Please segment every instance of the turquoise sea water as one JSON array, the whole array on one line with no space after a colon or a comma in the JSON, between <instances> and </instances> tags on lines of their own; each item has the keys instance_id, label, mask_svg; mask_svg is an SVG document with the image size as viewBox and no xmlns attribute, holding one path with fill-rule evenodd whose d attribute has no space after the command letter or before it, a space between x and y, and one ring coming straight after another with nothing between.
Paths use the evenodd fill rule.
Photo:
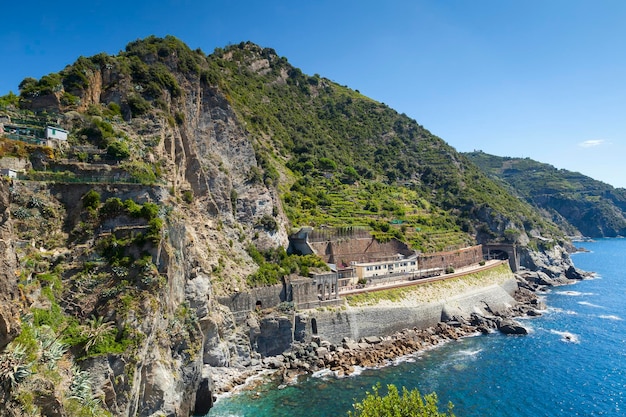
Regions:
<instances>
[{"instance_id":1,"label":"turquoise sea water","mask_svg":"<svg viewBox=\"0 0 626 417\"><path fill-rule=\"evenodd\" d=\"M596 416L626 416L626 239L605 239L580 245L592 252L573 254L575 265L584 270L598 272L598 278L552 289L545 297L549 308L542 317L523 320L532 332L526 336L505 336L497 334L467 338L419 355L407 361L381 369L365 370L358 375L340 379L329 377L313 377L279 390L276 384L269 383L252 391L221 399L209 413L209 417L242 416L301 416L345 416L355 399L359 400L376 383L418 388L422 393L436 392L442 404L453 401L457 417Z\"/></svg>"}]
</instances>

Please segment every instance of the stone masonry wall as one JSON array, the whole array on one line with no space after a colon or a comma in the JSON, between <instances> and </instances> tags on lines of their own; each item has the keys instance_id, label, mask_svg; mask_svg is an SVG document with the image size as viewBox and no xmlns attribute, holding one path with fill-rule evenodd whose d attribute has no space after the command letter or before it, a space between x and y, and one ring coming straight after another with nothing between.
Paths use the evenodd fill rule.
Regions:
<instances>
[{"instance_id":1,"label":"stone masonry wall","mask_svg":"<svg viewBox=\"0 0 626 417\"><path fill-rule=\"evenodd\" d=\"M419 268L422 269L440 268L444 269L449 266L453 267L455 269L474 264L478 264L483 258L482 245L476 245L476 246L465 248L459 250L447 252L441 252L430 254L420 254L418 260Z\"/></svg>"},{"instance_id":2,"label":"stone masonry wall","mask_svg":"<svg viewBox=\"0 0 626 417\"><path fill-rule=\"evenodd\" d=\"M373 336L383 336L392 334L403 329L416 327L422 329L435 325L440 322L445 311L453 311L468 317L472 312L482 310L484 315L488 315L487 308L492 311L499 311L511 306L516 303L512 296L517 288L517 283L513 278L500 285L493 285L458 296L425 304L386 306L349 307L345 310L333 311L310 311L307 330L311 336L318 336L333 343L339 343L345 336L357 340L362 337ZM312 331L315 327L317 334Z\"/></svg>"},{"instance_id":3,"label":"stone masonry wall","mask_svg":"<svg viewBox=\"0 0 626 417\"><path fill-rule=\"evenodd\" d=\"M381 243L372 238L357 238L338 241L310 242L310 245L325 262L330 263L347 266L352 262L367 262L382 259L386 259L399 253L408 256L414 253L406 244L395 239L390 240L389 242Z\"/></svg>"}]
</instances>

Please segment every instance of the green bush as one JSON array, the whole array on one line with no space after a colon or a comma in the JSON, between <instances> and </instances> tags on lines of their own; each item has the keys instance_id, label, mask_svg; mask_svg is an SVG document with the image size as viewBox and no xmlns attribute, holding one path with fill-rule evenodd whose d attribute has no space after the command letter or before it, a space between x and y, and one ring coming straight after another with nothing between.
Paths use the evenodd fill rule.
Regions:
<instances>
[{"instance_id":1,"label":"green bush","mask_svg":"<svg viewBox=\"0 0 626 417\"><path fill-rule=\"evenodd\" d=\"M130 199L128 199L124 201L124 205L126 209L131 217L140 217L142 216L141 212L142 208L142 205L137 204L134 200Z\"/></svg>"},{"instance_id":2,"label":"green bush","mask_svg":"<svg viewBox=\"0 0 626 417\"><path fill-rule=\"evenodd\" d=\"M438 396L434 393L422 396L416 388L410 391L403 387L401 396L395 385L391 384L387 386L388 393L382 397L379 392L380 385L373 387L371 392L367 392L365 398L361 401L353 404L354 412L348 411L348 417L454 417L452 403L449 403L446 412L440 412L438 404Z\"/></svg>"},{"instance_id":3,"label":"green bush","mask_svg":"<svg viewBox=\"0 0 626 417\"><path fill-rule=\"evenodd\" d=\"M101 201L101 197L99 193L94 190L91 190L85 194L82 199L84 209L97 209L100 205Z\"/></svg>"},{"instance_id":4,"label":"green bush","mask_svg":"<svg viewBox=\"0 0 626 417\"><path fill-rule=\"evenodd\" d=\"M121 159L127 159L130 155L130 150L126 141L120 140L115 140L110 143L107 147L107 155L112 158L120 160Z\"/></svg>"},{"instance_id":5,"label":"green bush","mask_svg":"<svg viewBox=\"0 0 626 417\"><path fill-rule=\"evenodd\" d=\"M114 216L119 214L123 212L125 208L125 206L121 199L117 197L112 197L107 199L99 211L101 216Z\"/></svg>"},{"instance_id":6,"label":"green bush","mask_svg":"<svg viewBox=\"0 0 626 417\"><path fill-rule=\"evenodd\" d=\"M147 202L143 204L141 208L140 213L142 217L149 221L157 217L159 212L159 206L156 204L151 202Z\"/></svg>"},{"instance_id":7,"label":"green bush","mask_svg":"<svg viewBox=\"0 0 626 417\"><path fill-rule=\"evenodd\" d=\"M182 194L182 198L186 203L190 204L193 202L194 196L192 191L190 190L184 190Z\"/></svg>"},{"instance_id":8,"label":"green bush","mask_svg":"<svg viewBox=\"0 0 626 417\"><path fill-rule=\"evenodd\" d=\"M139 116L144 114L148 112L151 108L150 103L142 97L136 94L131 95L127 98L127 102L133 116Z\"/></svg>"}]
</instances>

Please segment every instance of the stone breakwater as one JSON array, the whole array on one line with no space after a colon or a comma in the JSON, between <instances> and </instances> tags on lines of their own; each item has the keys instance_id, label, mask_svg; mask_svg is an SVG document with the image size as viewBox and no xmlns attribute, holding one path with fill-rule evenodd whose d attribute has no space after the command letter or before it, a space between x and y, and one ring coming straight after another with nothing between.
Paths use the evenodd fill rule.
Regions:
<instances>
[{"instance_id":1,"label":"stone breakwater","mask_svg":"<svg viewBox=\"0 0 626 417\"><path fill-rule=\"evenodd\" d=\"M512 317L531 316L538 316L545 307L542 301L531 291L521 288L514 294L518 304L508 309L491 312L487 314L471 313L469 317L457 316L446 317L446 321L424 329L415 328L405 329L387 337L362 337L357 341L347 338L336 344L315 337L310 343L294 345L291 351L265 360L266 364L278 370L285 383L293 382L299 375L324 370L331 370L338 376L350 375L358 367L368 368L385 366L402 357L430 349L445 343L481 333L499 331L506 334L525 335L527 330Z\"/></svg>"}]
</instances>

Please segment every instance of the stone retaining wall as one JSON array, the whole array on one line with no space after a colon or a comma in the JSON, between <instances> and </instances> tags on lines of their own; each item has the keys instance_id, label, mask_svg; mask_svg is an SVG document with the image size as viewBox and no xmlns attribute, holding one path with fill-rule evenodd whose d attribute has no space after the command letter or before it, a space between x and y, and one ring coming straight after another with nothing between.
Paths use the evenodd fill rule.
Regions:
<instances>
[{"instance_id":1,"label":"stone retaining wall","mask_svg":"<svg viewBox=\"0 0 626 417\"><path fill-rule=\"evenodd\" d=\"M332 343L339 343L345 336L357 340L362 337L390 335L403 329L416 327L422 329L433 326L440 322L444 315L461 315L468 318L472 312L479 312L484 315L503 310L516 304L512 296L517 288L517 282L513 278L500 285L492 285L447 299L425 304L405 305L401 304L380 306L348 307L344 310L328 311L310 311L307 327L310 336L317 336Z\"/></svg>"},{"instance_id":2,"label":"stone retaining wall","mask_svg":"<svg viewBox=\"0 0 626 417\"><path fill-rule=\"evenodd\" d=\"M254 311L258 307L260 309L271 308L276 306L283 301L288 301L284 285L279 284L272 286L253 288L246 292L235 293L225 297L218 297L218 302L223 305L227 306L233 313L246 312Z\"/></svg>"}]
</instances>

